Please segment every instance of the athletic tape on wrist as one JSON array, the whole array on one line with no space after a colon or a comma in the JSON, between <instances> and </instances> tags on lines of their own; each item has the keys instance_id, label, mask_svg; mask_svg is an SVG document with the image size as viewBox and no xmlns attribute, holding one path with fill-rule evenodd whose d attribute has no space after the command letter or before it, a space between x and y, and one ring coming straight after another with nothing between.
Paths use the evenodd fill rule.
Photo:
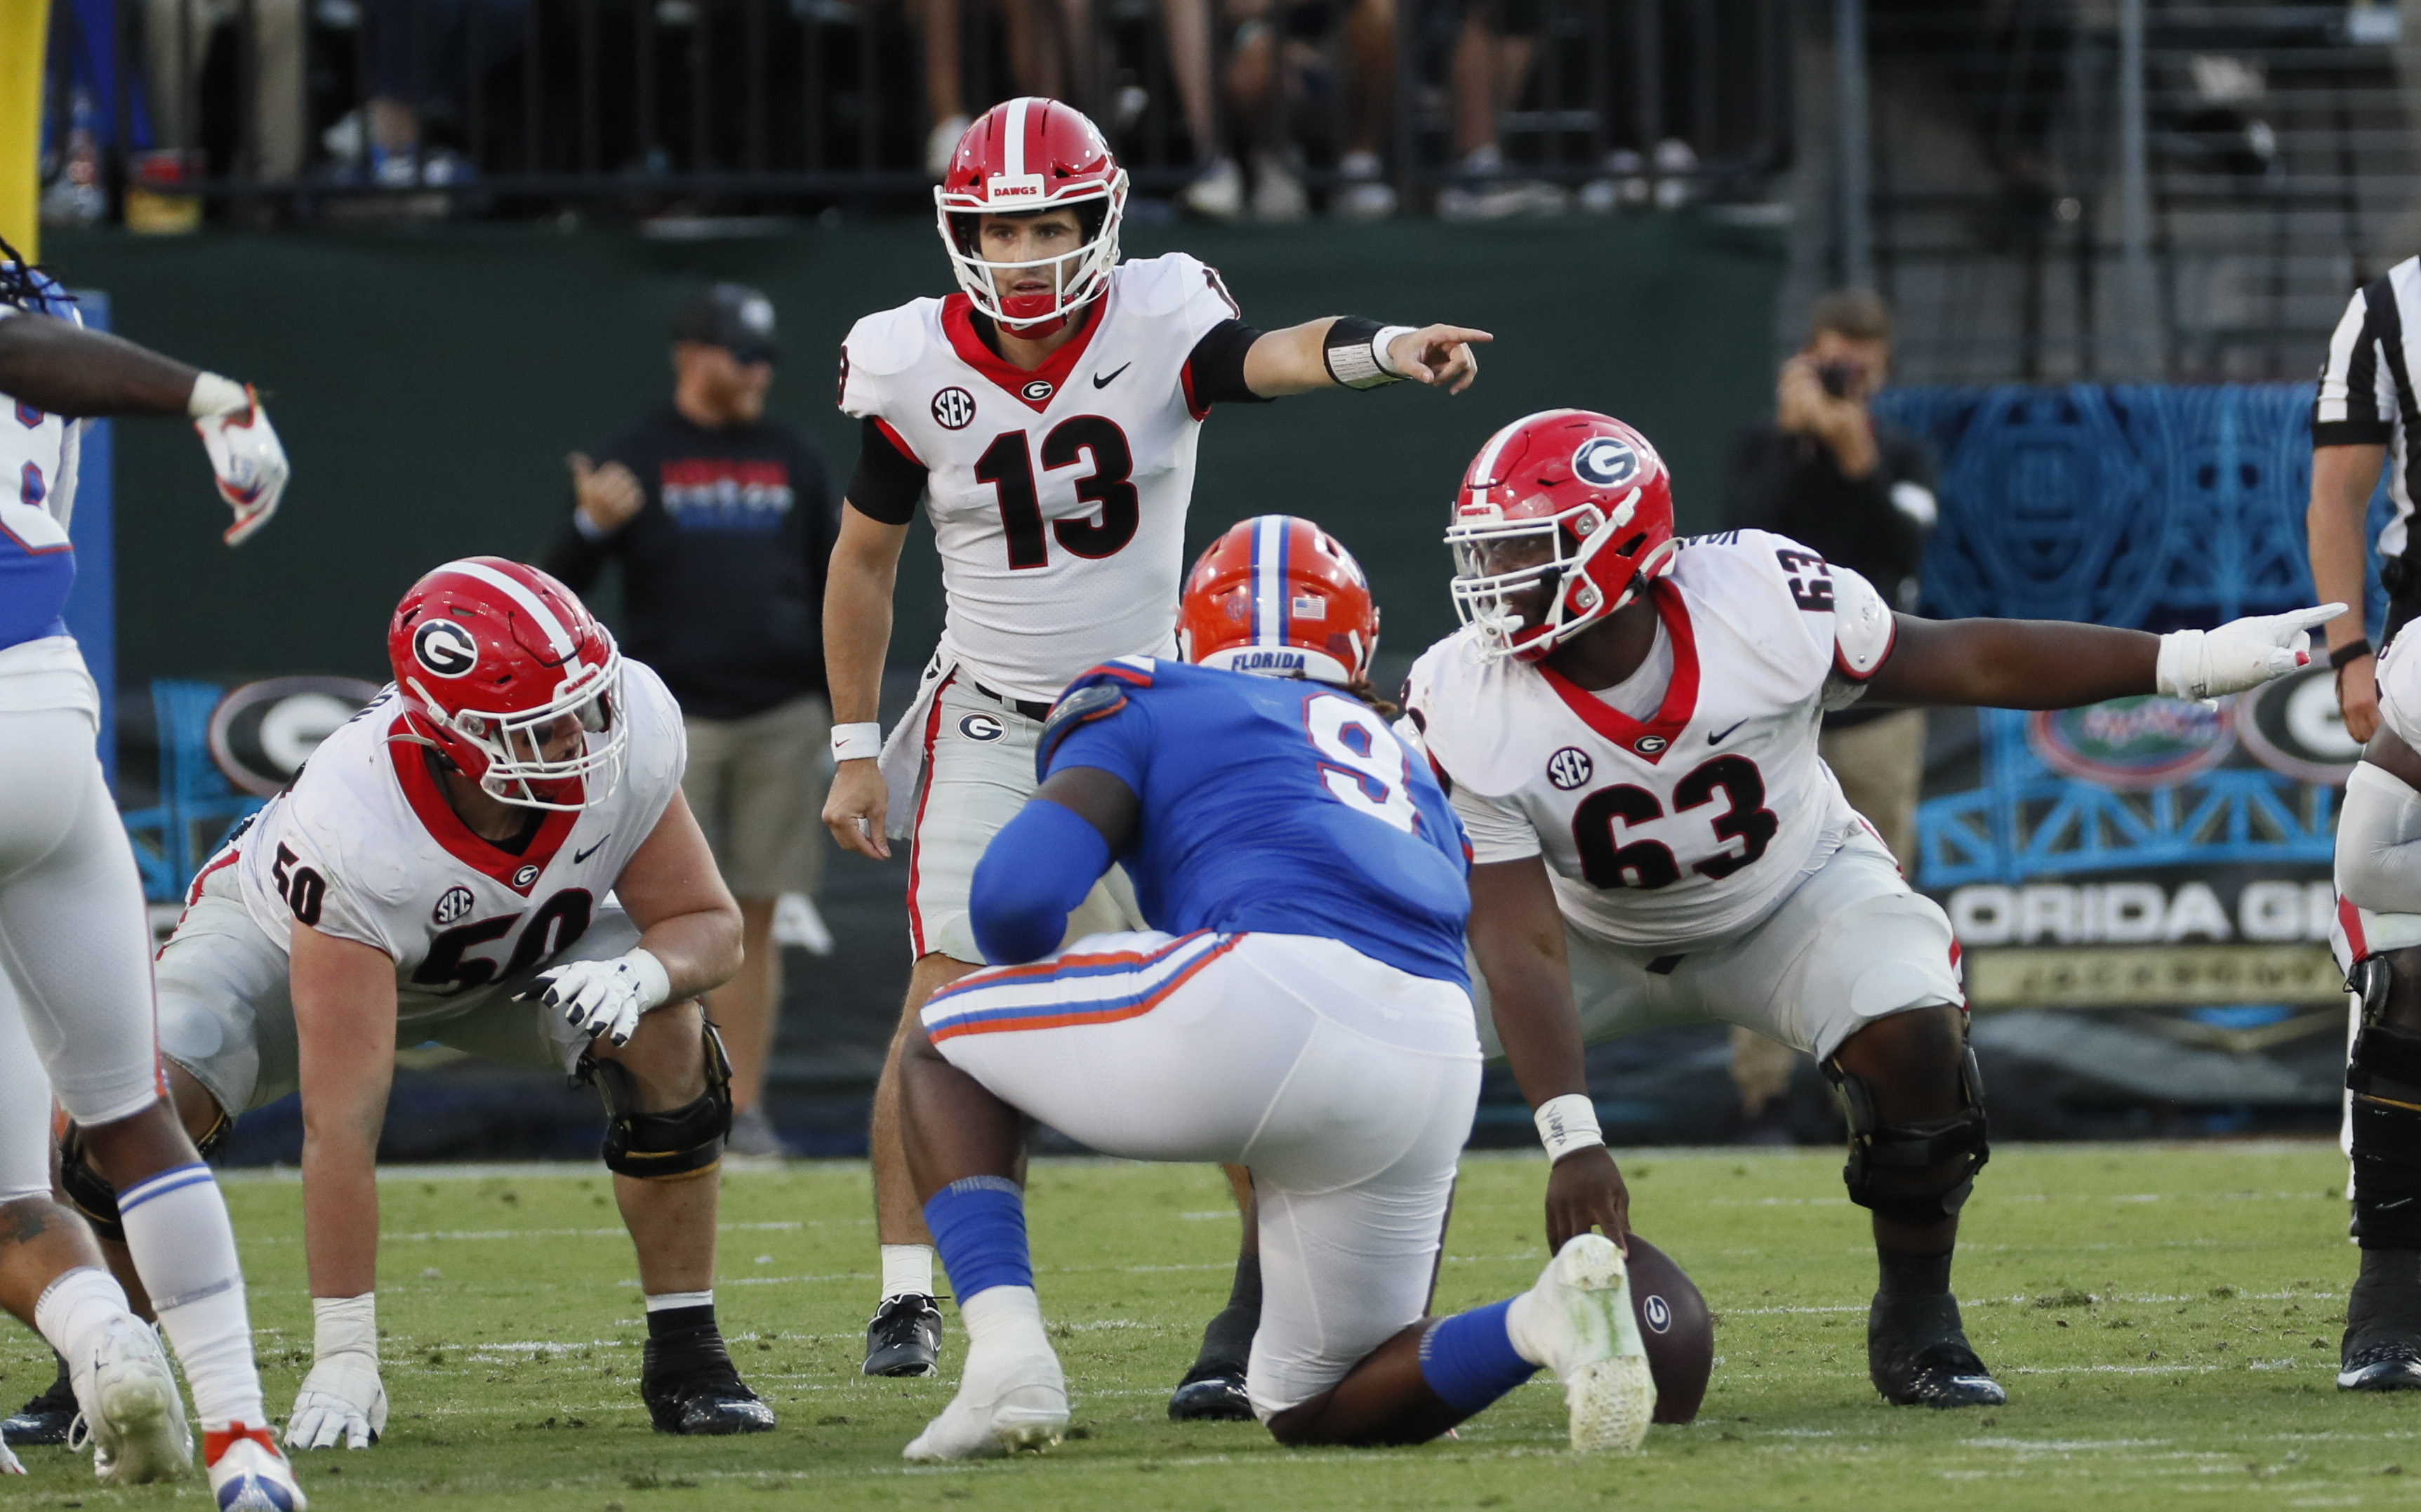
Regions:
<instances>
[{"instance_id":1,"label":"athletic tape on wrist","mask_svg":"<svg viewBox=\"0 0 2421 1512\"><path fill-rule=\"evenodd\" d=\"M1384 342L1411 328L1383 326L1366 318L1347 316L1335 319L1323 339L1323 362L1332 379L1340 385L1354 389L1367 389L1399 382L1402 378L1386 364L1383 357Z\"/></svg>"},{"instance_id":2,"label":"athletic tape on wrist","mask_svg":"<svg viewBox=\"0 0 2421 1512\"><path fill-rule=\"evenodd\" d=\"M354 1352L366 1354L375 1360L379 1354L374 1291L349 1298L313 1298L315 1357L323 1358L335 1353Z\"/></svg>"},{"instance_id":3,"label":"athletic tape on wrist","mask_svg":"<svg viewBox=\"0 0 2421 1512\"><path fill-rule=\"evenodd\" d=\"M1585 1094L1569 1094L1548 1099L1534 1111L1534 1121L1552 1164L1576 1150L1603 1146L1604 1142L1592 1099Z\"/></svg>"},{"instance_id":4,"label":"athletic tape on wrist","mask_svg":"<svg viewBox=\"0 0 2421 1512\"><path fill-rule=\"evenodd\" d=\"M244 411L250 407L253 399L245 386L221 375L206 371L197 375L189 396L188 417L197 419Z\"/></svg>"},{"instance_id":5,"label":"athletic tape on wrist","mask_svg":"<svg viewBox=\"0 0 2421 1512\"><path fill-rule=\"evenodd\" d=\"M634 947L620 959L631 970L638 981L640 991L639 1008L643 1013L661 1005L671 997L668 971L653 953L642 947Z\"/></svg>"},{"instance_id":6,"label":"athletic tape on wrist","mask_svg":"<svg viewBox=\"0 0 2421 1512\"><path fill-rule=\"evenodd\" d=\"M831 750L836 760L872 759L880 756L882 746L882 726L877 721L836 725L831 732Z\"/></svg>"}]
</instances>

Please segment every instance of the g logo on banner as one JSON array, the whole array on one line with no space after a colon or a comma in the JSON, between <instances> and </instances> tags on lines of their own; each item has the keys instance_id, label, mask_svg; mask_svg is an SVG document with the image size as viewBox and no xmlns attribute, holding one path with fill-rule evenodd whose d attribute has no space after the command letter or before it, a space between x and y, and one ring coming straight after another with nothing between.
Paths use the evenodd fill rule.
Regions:
<instances>
[{"instance_id":1,"label":"g logo on banner","mask_svg":"<svg viewBox=\"0 0 2421 1512\"><path fill-rule=\"evenodd\" d=\"M475 670L478 661L478 649L476 640L468 630L450 619L433 618L422 625L413 635L414 654L420 664L435 676L451 678L464 676Z\"/></svg>"},{"instance_id":2,"label":"g logo on banner","mask_svg":"<svg viewBox=\"0 0 2421 1512\"><path fill-rule=\"evenodd\" d=\"M1615 437L1594 437L1583 443L1572 456L1571 466L1574 475L1582 481L1600 488L1620 488L1632 482L1640 471L1640 460L1636 451L1629 443Z\"/></svg>"}]
</instances>

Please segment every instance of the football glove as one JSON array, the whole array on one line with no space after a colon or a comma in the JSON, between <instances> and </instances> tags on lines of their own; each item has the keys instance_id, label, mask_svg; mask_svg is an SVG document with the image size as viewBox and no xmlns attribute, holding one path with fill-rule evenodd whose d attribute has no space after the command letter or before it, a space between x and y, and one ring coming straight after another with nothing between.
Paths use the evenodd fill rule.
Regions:
<instances>
[{"instance_id":1,"label":"football glove","mask_svg":"<svg viewBox=\"0 0 2421 1512\"><path fill-rule=\"evenodd\" d=\"M2185 629L2161 636L2156 669L2156 690L2172 698L2202 700L2242 692L2294 671L2309 662L2306 631L2346 613L2346 605L2334 603L2277 615L2239 618L2208 631Z\"/></svg>"},{"instance_id":2,"label":"football glove","mask_svg":"<svg viewBox=\"0 0 2421 1512\"><path fill-rule=\"evenodd\" d=\"M628 1044L642 1016L670 997L670 983L664 967L652 953L639 947L613 959L570 962L543 971L516 997L537 1000L562 1012L571 1027L594 1037L601 1035L617 1047Z\"/></svg>"},{"instance_id":3,"label":"football glove","mask_svg":"<svg viewBox=\"0 0 2421 1512\"><path fill-rule=\"evenodd\" d=\"M383 1431L389 1407L380 1376L374 1293L341 1299L315 1298L315 1361L297 1395L289 1421L285 1442L292 1449L367 1448Z\"/></svg>"},{"instance_id":4,"label":"football glove","mask_svg":"<svg viewBox=\"0 0 2421 1512\"><path fill-rule=\"evenodd\" d=\"M209 457L220 493L235 513L234 522L222 534L229 547L241 544L267 523L275 512L291 472L287 456L252 387L208 372L197 377L188 408Z\"/></svg>"}]
</instances>

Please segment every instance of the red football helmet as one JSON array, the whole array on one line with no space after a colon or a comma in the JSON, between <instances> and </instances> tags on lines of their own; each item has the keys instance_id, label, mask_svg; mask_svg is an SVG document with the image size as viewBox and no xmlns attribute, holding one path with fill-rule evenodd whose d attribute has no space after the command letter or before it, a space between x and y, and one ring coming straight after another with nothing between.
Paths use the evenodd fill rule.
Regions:
<instances>
[{"instance_id":1,"label":"red football helmet","mask_svg":"<svg viewBox=\"0 0 2421 1512\"><path fill-rule=\"evenodd\" d=\"M1630 602L1668 568L1677 548L1669 476L1658 454L1639 431L1608 415L1581 410L1557 410L1532 414L1499 430L1477 454L1462 480L1445 538L1457 555L1452 596L1460 618L1478 629L1481 655L1538 660L1565 639ZM1506 597L1544 583L1554 589L1542 622L1526 628Z\"/></svg>"},{"instance_id":2,"label":"red football helmet","mask_svg":"<svg viewBox=\"0 0 2421 1512\"><path fill-rule=\"evenodd\" d=\"M1118 239L1129 182L1094 122L1061 101L1022 96L987 110L962 135L935 195L938 224L959 284L980 312L1024 335L1043 335L1103 292L1119 256ZM1074 206L1088 238L1075 253L1024 262L996 262L983 258L976 232L979 214L1005 214ZM1053 272L1054 292L1002 297L994 275L1045 267Z\"/></svg>"},{"instance_id":3,"label":"red football helmet","mask_svg":"<svg viewBox=\"0 0 2421 1512\"><path fill-rule=\"evenodd\" d=\"M451 561L426 575L404 595L391 621L388 651L410 734L432 746L492 797L508 803L548 810L578 810L603 803L618 787L629 733L621 707L621 659L613 638L567 586L541 570L492 555ZM548 747L565 740L564 720L576 721L581 740L570 755L549 756Z\"/></svg>"},{"instance_id":4,"label":"red football helmet","mask_svg":"<svg viewBox=\"0 0 2421 1512\"><path fill-rule=\"evenodd\" d=\"M1341 543L1306 519L1265 514L1231 526L1194 565L1183 591L1179 618L1179 653L1189 662L1263 675L1304 678L1347 687L1367 676L1378 641L1380 616L1362 569Z\"/></svg>"}]
</instances>

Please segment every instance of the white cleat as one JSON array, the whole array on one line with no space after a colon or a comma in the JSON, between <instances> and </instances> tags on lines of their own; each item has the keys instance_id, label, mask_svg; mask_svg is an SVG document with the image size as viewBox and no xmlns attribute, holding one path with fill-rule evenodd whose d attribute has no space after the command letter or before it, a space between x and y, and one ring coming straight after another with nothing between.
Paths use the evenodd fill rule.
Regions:
<instances>
[{"instance_id":1,"label":"white cleat","mask_svg":"<svg viewBox=\"0 0 2421 1512\"><path fill-rule=\"evenodd\" d=\"M25 1468L4 1441L0 1439L0 1475L23 1475L27 1473Z\"/></svg>"},{"instance_id":2,"label":"white cleat","mask_svg":"<svg viewBox=\"0 0 2421 1512\"><path fill-rule=\"evenodd\" d=\"M1004 1362L991 1362L980 1348L971 1345L960 1390L950 1404L903 1452L904 1458L920 1461L948 1461L997 1457L1021 1451L1041 1452L1060 1442L1070 1417L1061 1364L1048 1348Z\"/></svg>"},{"instance_id":3,"label":"white cleat","mask_svg":"<svg viewBox=\"0 0 2421 1512\"><path fill-rule=\"evenodd\" d=\"M267 1426L238 1425L226 1432L206 1433L205 1453L213 1500L219 1512L305 1512L309 1503L297 1483L292 1469Z\"/></svg>"},{"instance_id":4,"label":"white cleat","mask_svg":"<svg viewBox=\"0 0 2421 1512\"><path fill-rule=\"evenodd\" d=\"M134 1485L181 1476L192 1469L193 1446L180 1389L154 1331L128 1314L108 1322L97 1345L70 1363L71 1380L81 1411L78 1430L70 1433L70 1448L88 1441L95 1446L94 1467L99 1481L108 1485Z\"/></svg>"},{"instance_id":5,"label":"white cleat","mask_svg":"<svg viewBox=\"0 0 2421 1512\"><path fill-rule=\"evenodd\" d=\"M1624 1256L1611 1239L1592 1232L1570 1239L1548 1264L1531 1293L1535 1335L1545 1340L1550 1364L1565 1387L1571 1450L1582 1453L1636 1450L1645 1438L1655 1408L1656 1391L1636 1322Z\"/></svg>"}]
</instances>

